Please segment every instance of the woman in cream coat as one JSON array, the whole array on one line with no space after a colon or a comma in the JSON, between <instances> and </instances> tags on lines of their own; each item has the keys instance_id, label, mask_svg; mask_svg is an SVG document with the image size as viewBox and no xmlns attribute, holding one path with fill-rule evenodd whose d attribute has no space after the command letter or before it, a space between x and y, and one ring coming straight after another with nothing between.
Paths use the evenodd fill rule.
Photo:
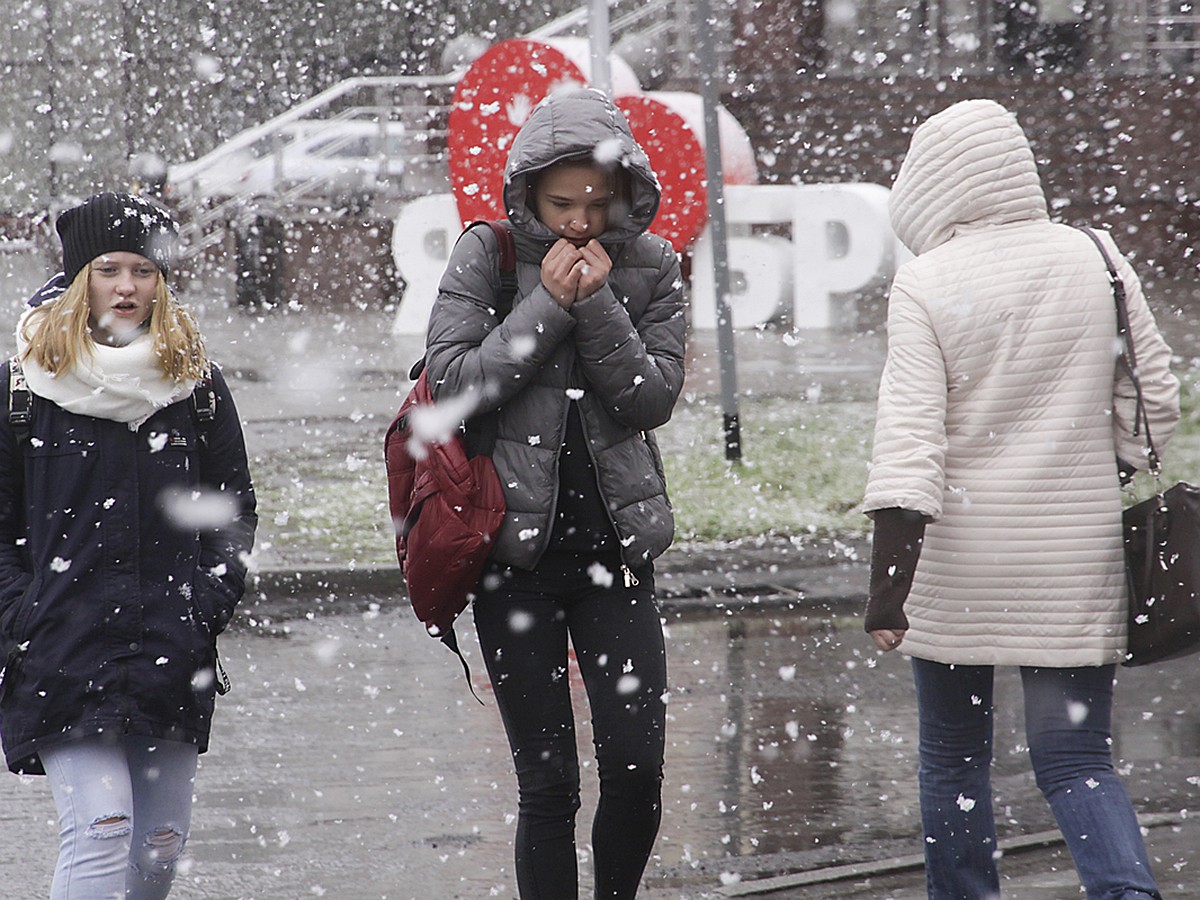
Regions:
<instances>
[{"instance_id":1,"label":"woman in cream coat","mask_svg":"<svg viewBox=\"0 0 1200 900\"><path fill-rule=\"evenodd\" d=\"M1159 898L1132 806L1113 769L1109 744L1114 671L1127 646L1119 466L1145 460L1141 439L1134 436L1134 389L1116 365L1119 348L1113 296L1102 257L1085 233L1050 221L1033 153L1015 117L990 100L955 103L917 128L893 189L889 208L895 232L917 256L898 271L889 300L888 343L865 507L876 523L866 627L881 650L901 648L912 656L920 721L920 791L930 898L999 897L989 773L992 751L992 677L997 664L1021 667L1027 740L1037 780L1065 837L1088 898ZM1133 270L1107 234L1101 235L1125 284L1144 397L1157 447L1163 449L1179 417L1177 380L1169 372L1170 357Z\"/></svg>"}]
</instances>

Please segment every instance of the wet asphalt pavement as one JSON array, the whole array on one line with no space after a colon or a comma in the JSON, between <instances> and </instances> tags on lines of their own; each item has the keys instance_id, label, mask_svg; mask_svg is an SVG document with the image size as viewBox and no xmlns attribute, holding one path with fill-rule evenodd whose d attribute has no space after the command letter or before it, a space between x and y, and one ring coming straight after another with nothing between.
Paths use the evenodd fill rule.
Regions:
<instances>
[{"instance_id":1,"label":"wet asphalt pavement","mask_svg":"<svg viewBox=\"0 0 1200 900\"><path fill-rule=\"evenodd\" d=\"M241 622L221 643L234 691L219 702L212 750L201 759L193 832L174 896L182 898L515 898L511 858L515 791L505 739L468 621L459 630L483 705L472 699L455 658L422 634L406 608L362 599L361 610ZM853 616L766 606L753 610L686 609L666 612L670 668L668 747L662 831L640 896L653 900L738 896L808 898L917 898L924 894L910 855L919 852L912 693L906 660L869 651ZM1200 832L1187 814L1200 797L1200 715L1193 701L1200 685L1194 664L1178 662L1158 670L1121 673L1114 748L1139 811L1150 817L1149 844L1166 897L1200 897ZM53 807L44 779L0 778L0 883L5 897L46 897L54 855ZM1014 671L998 678L996 805L1005 839L1048 832L1053 823L1032 782L1018 727L1020 686ZM1006 897L1051 900L1079 896L1060 844L1006 856ZM595 803L594 766L585 763L579 854L585 894L590 867L586 827ZM580 727L580 758L590 759L588 729Z\"/></svg>"},{"instance_id":2,"label":"wet asphalt pavement","mask_svg":"<svg viewBox=\"0 0 1200 900\"><path fill-rule=\"evenodd\" d=\"M470 625L465 617L459 632L482 706L468 692L457 659L424 635L401 599L397 572L316 561L310 566L281 565L267 554L243 613L221 643L234 691L219 701L211 751L201 759L192 836L173 898L514 898L511 839L517 805L510 758ZM915 715L907 660L873 652L857 621L865 588L864 545L777 542L672 547L659 565L670 665L669 733L662 831L640 896L654 900L740 896L806 898L923 898L915 770ZM390 416L408 386L402 374L421 348L412 338L392 338L386 313L300 313L251 316L203 310L205 331L231 379L249 441L313 439L301 420ZM1148 841L1165 897L1200 897L1200 831L1188 813L1200 805L1200 668L1194 659L1120 673L1113 749L1139 812L1146 816ZM1022 742L1017 674L998 677L996 807L1001 827L1006 898L1038 900L1079 897L1079 887L1032 779ZM875 381L882 358L879 337L739 335L739 387L766 393L859 390ZM46 897L55 854L54 808L44 779L7 777L0 784L0 897ZM588 827L596 796L586 723L580 723L585 799L579 822L582 895L588 895ZM688 390L717 392L716 339L702 335L693 340Z\"/></svg>"}]
</instances>

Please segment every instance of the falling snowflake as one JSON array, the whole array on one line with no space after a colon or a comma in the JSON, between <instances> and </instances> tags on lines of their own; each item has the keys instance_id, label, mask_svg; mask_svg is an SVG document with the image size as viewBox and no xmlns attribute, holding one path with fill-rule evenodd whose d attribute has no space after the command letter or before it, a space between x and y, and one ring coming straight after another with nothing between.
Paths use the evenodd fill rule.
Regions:
<instances>
[{"instance_id":1,"label":"falling snowflake","mask_svg":"<svg viewBox=\"0 0 1200 900\"><path fill-rule=\"evenodd\" d=\"M522 93L514 96L506 107L506 114L510 123L519 128L529 117L533 108L533 103L528 95Z\"/></svg>"},{"instance_id":2,"label":"falling snowflake","mask_svg":"<svg viewBox=\"0 0 1200 900\"><path fill-rule=\"evenodd\" d=\"M598 165L605 166L611 166L620 163L623 151L622 141L617 136L600 141L593 150L593 158Z\"/></svg>"},{"instance_id":3,"label":"falling snowflake","mask_svg":"<svg viewBox=\"0 0 1200 900\"><path fill-rule=\"evenodd\" d=\"M1072 701L1068 703L1067 710L1069 719L1072 725L1078 726L1084 723L1088 717L1090 711L1089 706L1085 703L1077 701Z\"/></svg>"},{"instance_id":4,"label":"falling snowflake","mask_svg":"<svg viewBox=\"0 0 1200 900\"><path fill-rule=\"evenodd\" d=\"M527 334L523 334L512 337L509 346L509 352L513 359L520 360L527 359L533 355L537 348L537 340L533 335Z\"/></svg>"},{"instance_id":5,"label":"falling snowflake","mask_svg":"<svg viewBox=\"0 0 1200 900\"><path fill-rule=\"evenodd\" d=\"M508 624L511 631L515 634L522 634L529 631L535 623L532 615L525 611L520 610L512 612L508 619Z\"/></svg>"},{"instance_id":6,"label":"falling snowflake","mask_svg":"<svg viewBox=\"0 0 1200 900\"><path fill-rule=\"evenodd\" d=\"M587 571L593 585L598 587L607 588L612 586L614 582L614 573L597 560L589 566Z\"/></svg>"},{"instance_id":7,"label":"falling snowflake","mask_svg":"<svg viewBox=\"0 0 1200 900\"><path fill-rule=\"evenodd\" d=\"M192 490L181 490L177 488L171 488L163 492L161 499L167 517L176 525L185 530L199 530L218 529L235 521L240 512L237 502L231 495L210 489Z\"/></svg>"}]
</instances>

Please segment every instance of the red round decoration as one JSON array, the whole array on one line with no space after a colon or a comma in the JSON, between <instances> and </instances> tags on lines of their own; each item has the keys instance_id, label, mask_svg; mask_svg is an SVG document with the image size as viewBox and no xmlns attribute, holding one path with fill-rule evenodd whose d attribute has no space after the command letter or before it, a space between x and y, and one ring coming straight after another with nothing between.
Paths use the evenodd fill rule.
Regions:
<instances>
[{"instance_id":1,"label":"red round decoration","mask_svg":"<svg viewBox=\"0 0 1200 900\"><path fill-rule=\"evenodd\" d=\"M447 127L450 182L462 223L504 217L503 175L513 139L538 102L565 84L588 84L586 41L558 39L550 43L516 38L496 44L472 64L457 85ZM633 134L647 154L662 186L662 202L651 230L669 240L677 251L683 252L707 225L706 175L701 97L688 93L640 93L631 69L615 57L612 72L617 107L627 116ZM725 184L755 183L757 176L752 147L742 127L722 108L718 117Z\"/></svg>"},{"instance_id":2,"label":"red round decoration","mask_svg":"<svg viewBox=\"0 0 1200 900\"><path fill-rule=\"evenodd\" d=\"M650 230L669 240L678 252L683 252L702 232L708 222L707 183L702 102L698 94L659 92L618 97L615 102L626 116L633 134L647 154L661 184L662 196L659 212ZM733 117L722 108L718 114L724 184L755 184L757 176L752 147L745 133Z\"/></svg>"},{"instance_id":3,"label":"red round decoration","mask_svg":"<svg viewBox=\"0 0 1200 900\"><path fill-rule=\"evenodd\" d=\"M449 119L447 138L451 187L464 225L474 220L505 218L502 194L504 170L513 139L536 105L554 90L568 83L584 85L587 81L580 69L555 47L536 41L513 39L496 44L472 64L456 87Z\"/></svg>"}]
</instances>

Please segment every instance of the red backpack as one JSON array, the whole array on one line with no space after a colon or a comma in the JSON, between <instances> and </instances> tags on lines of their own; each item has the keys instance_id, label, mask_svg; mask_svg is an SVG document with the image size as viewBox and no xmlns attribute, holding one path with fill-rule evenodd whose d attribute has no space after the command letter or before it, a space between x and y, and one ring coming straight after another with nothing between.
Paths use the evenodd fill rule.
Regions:
<instances>
[{"instance_id":1,"label":"red backpack","mask_svg":"<svg viewBox=\"0 0 1200 900\"><path fill-rule=\"evenodd\" d=\"M417 379L387 431L384 442L390 511L395 528L396 550L414 612L430 634L440 640L462 659L452 625L476 590L491 547L503 521L506 509L502 486L490 456L495 443L495 412L470 419L445 442L414 442L411 414L415 408L435 405L421 359L409 374ZM511 308L516 289L516 261L514 240L506 222L486 222L498 238L501 288L497 314L501 321Z\"/></svg>"}]
</instances>

